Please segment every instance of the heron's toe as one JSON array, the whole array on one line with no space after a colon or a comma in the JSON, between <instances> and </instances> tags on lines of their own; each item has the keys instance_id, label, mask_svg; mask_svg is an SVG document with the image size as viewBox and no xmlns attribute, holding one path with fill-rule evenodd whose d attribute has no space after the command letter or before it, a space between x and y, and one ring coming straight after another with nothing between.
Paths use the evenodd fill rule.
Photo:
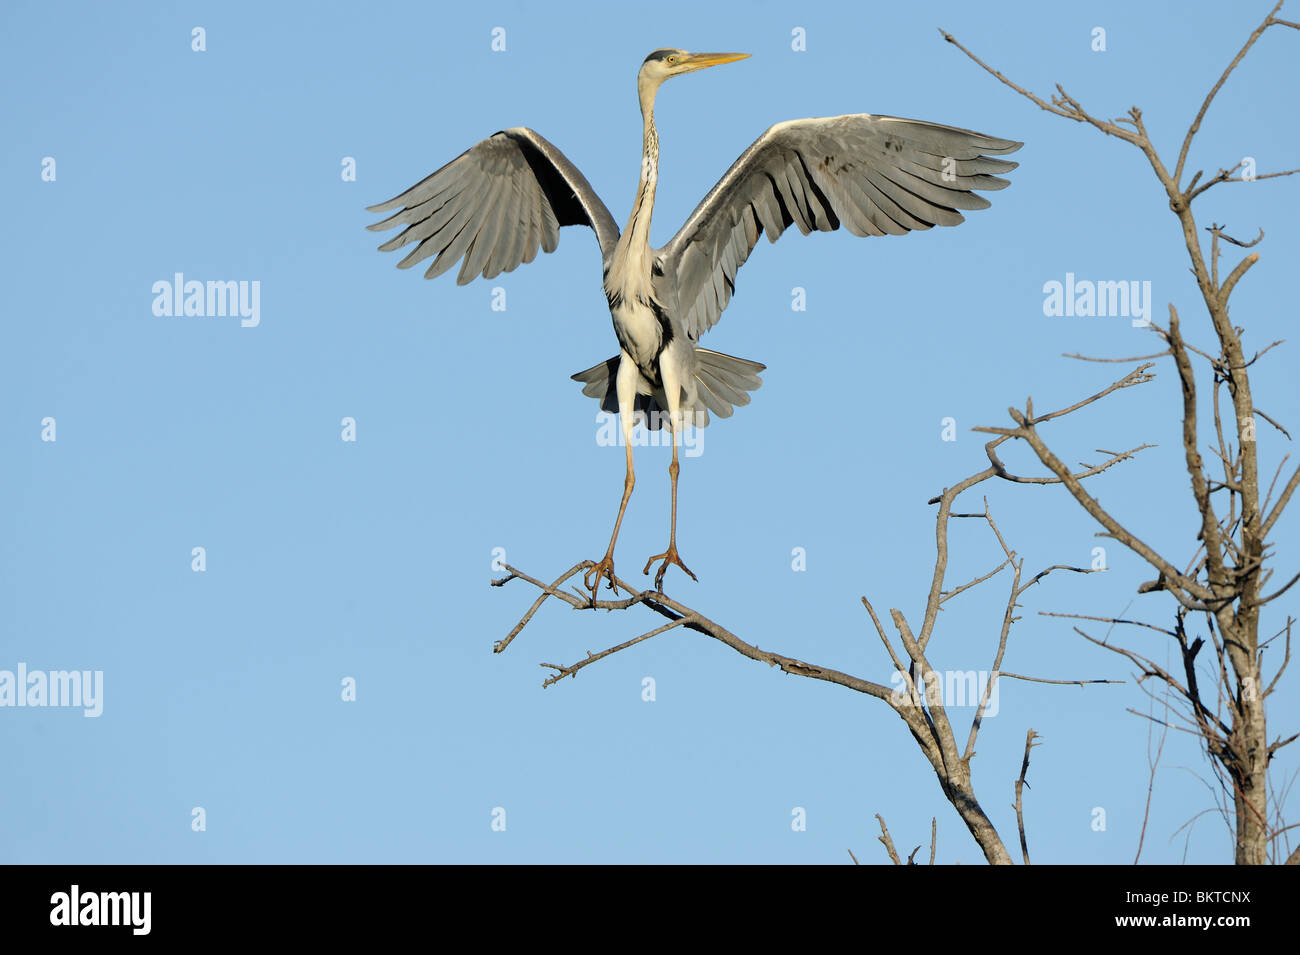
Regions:
<instances>
[{"instance_id":1,"label":"heron's toe","mask_svg":"<svg viewBox=\"0 0 1300 955\"><path fill-rule=\"evenodd\" d=\"M650 557L643 569L643 574L648 575L652 564L658 561L663 561L655 574L655 586L657 591L662 593L664 576L670 564L678 566L693 580L698 582L698 578L682 561L674 545L670 545L669 550L664 553Z\"/></svg>"},{"instance_id":2,"label":"heron's toe","mask_svg":"<svg viewBox=\"0 0 1300 955\"><path fill-rule=\"evenodd\" d=\"M609 589L613 590L615 594L619 593L615 580L612 554L607 554L602 560L587 570L584 576L584 587L590 591L594 603L602 579L607 579Z\"/></svg>"}]
</instances>

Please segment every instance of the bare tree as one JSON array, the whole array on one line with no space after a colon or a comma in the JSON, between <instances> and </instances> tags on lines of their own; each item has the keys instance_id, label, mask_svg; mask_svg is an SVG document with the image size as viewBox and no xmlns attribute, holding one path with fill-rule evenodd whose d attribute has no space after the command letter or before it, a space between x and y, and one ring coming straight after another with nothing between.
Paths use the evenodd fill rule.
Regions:
<instances>
[{"instance_id":1,"label":"bare tree","mask_svg":"<svg viewBox=\"0 0 1300 955\"><path fill-rule=\"evenodd\" d=\"M1266 684L1262 656L1270 641L1260 639L1261 611L1300 581L1300 572L1269 590L1272 573L1269 537L1300 483L1300 467L1293 471L1274 501L1273 495L1289 456L1283 456L1266 493L1262 494L1256 422L1260 417L1290 441L1287 431L1253 403L1250 375L1255 362L1279 342L1275 342L1247 358L1243 329L1231 321L1228 301L1238 283L1261 258L1257 251L1245 255L1221 278L1220 259L1224 242L1249 250L1263 239L1263 231L1249 243L1229 236L1219 224L1210 225L1208 255L1192 208L1195 199L1219 184L1291 176L1299 169L1244 176L1242 162L1204 179L1203 170L1187 176L1189 152L1205 116L1225 83L1264 33L1274 27L1300 29L1300 24L1277 17L1285 0L1278 0L1210 89L1187 130L1172 169L1166 164L1148 135L1141 108L1133 106L1124 117L1104 121L1088 111L1058 84L1049 102L1006 78L942 30L944 38L1007 86L1051 114L1091 126L1142 151L1180 223L1189 260L1216 345L1202 350L1185 339L1177 308L1170 302L1168 327L1153 326L1167 350L1145 358L1171 358L1181 387L1182 446L1197 516L1194 536L1201 544L1185 564L1159 552L1089 493L1047 442L1039 428L1049 417L1034 415L1031 403L1023 410L1009 409L1014 427L976 429L1023 442L1102 528L1101 536L1113 538L1145 561L1157 575L1137 588L1139 593L1166 592L1176 603L1170 628L1127 619L1089 617L1109 623L1155 629L1172 637L1180 657L1182 673L1170 672L1142 653L1076 629L1084 637L1125 657L1139 668L1140 680L1154 679L1168 687L1180 724L1200 737L1231 802L1235 828L1235 862L1258 865L1284 856L1274 844L1287 828L1280 821L1281 805L1269 805L1268 768L1273 755L1297 736L1268 741L1265 704L1290 660L1291 617L1274 635L1286 638L1283 659ZM1209 464L1203 456L1198 424L1206 400L1198 394L1193 356L1208 363L1213 382L1209 402L1213 425ZM1206 638L1188 639L1188 616L1203 621L1215 655L1207 687L1196 663ZM1286 861L1300 863L1300 847ZM1230 409L1220 400L1225 387Z\"/></svg>"}]
</instances>

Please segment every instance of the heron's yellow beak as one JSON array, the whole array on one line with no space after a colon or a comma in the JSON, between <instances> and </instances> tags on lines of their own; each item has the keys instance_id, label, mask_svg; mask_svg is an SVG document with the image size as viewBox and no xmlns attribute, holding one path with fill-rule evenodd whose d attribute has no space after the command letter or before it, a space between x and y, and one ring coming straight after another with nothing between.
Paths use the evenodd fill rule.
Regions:
<instances>
[{"instance_id":1,"label":"heron's yellow beak","mask_svg":"<svg viewBox=\"0 0 1300 955\"><path fill-rule=\"evenodd\" d=\"M682 72L689 72L714 66L733 62L748 58L751 54L737 53L700 53L692 55L682 63Z\"/></svg>"}]
</instances>

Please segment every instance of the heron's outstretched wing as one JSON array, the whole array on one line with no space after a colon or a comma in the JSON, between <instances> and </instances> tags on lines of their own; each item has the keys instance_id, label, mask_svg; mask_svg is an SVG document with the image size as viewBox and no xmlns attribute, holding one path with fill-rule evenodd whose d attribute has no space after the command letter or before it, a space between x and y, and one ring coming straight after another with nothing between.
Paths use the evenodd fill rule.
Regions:
<instances>
[{"instance_id":1,"label":"heron's outstretched wing","mask_svg":"<svg viewBox=\"0 0 1300 955\"><path fill-rule=\"evenodd\" d=\"M618 225L582 173L552 144L531 129L517 127L497 133L480 142L414 186L389 201L368 208L373 212L400 211L366 228L376 232L403 225L407 228L378 248L387 252L418 243L398 265L405 269L437 253L424 275L428 279L444 273L464 256L457 283L466 284L479 274L489 279L533 260L539 246L548 254L556 249L561 225L588 225L595 231L604 258L609 259L619 238Z\"/></svg>"},{"instance_id":2,"label":"heron's outstretched wing","mask_svg":"<svg viewBox=\"0 0 1300 955\"><path fill-rule=\"evenodd\" d=\"M677 304L675 316L693 341L715 324L732 296L736 274L765 230L772 242L793 222L805 236L814 229L830 232L842 225L855 235L894 235L965 221L958 209L984 209L990 203L971 190L997 190L1009 183L991 174L1010 171L1019 164L987 156L1015 152L1023 143L986 136L969 130L895 117L854 114L789 121L771 127L741 155L694 211L682 228L660 252L655 280L663 296Z\"/></svg>"}]
</instances>

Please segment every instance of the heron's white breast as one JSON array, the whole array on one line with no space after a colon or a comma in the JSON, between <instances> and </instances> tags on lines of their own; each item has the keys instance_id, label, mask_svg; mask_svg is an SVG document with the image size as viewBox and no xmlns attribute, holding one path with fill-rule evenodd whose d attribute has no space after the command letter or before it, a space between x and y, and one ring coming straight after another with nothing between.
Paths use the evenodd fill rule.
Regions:
<instances>
[{"instance_id":1,"label":"heron's white breast","mask_svg":"<svg viewBox=\"0 0 1300 955\"><path fill-rule=\"evenodd\" d=\"M643 372L652 369L662 344L662 331L659 321L651 307L642 300L634 299L625 299L610 309L616 334L622 347L631 355ZM657 374L647 375L653 381L657 378Z\"/></svg>"}]
</instances>

